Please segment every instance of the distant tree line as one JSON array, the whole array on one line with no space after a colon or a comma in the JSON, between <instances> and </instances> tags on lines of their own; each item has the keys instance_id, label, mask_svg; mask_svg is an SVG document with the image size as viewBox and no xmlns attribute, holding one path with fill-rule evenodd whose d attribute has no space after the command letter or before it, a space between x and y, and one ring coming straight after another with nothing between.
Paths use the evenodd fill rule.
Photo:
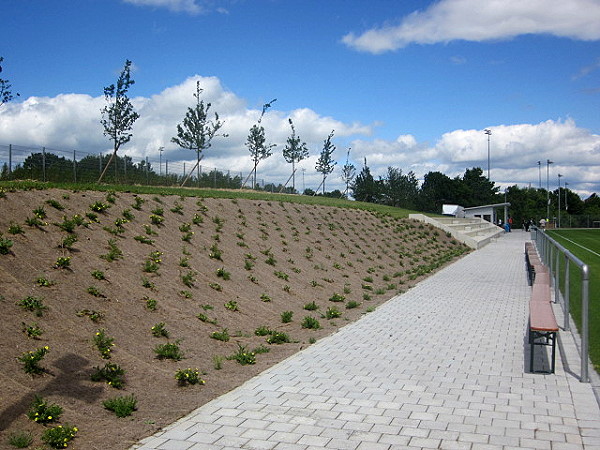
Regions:
<instances>
[{"instance_id":1,"label":"distant tree line","mask_svg":"<svg viewBox=\"0 0 600 450\"><path fill-rule=\"evenodd\" d=\"M382 204L420 211L441 214L443 204L455 204L464 207L470 207L510 202L509 214L513 219L513 225L519 227L526 221L532 220L537 224L540 218L546 218L553 222L558 221L559 189L549 192L545 189L521 188L515 185L508 187L505 192L501 192L498 186L483 175L483 170L478 167L467 169L463 175L452 178L438 171L426 173L421 186L412 170L404 174L400 168L388 167L386 175L374 178L365 160L362 170L355 178L351 186L352 195L355 200ZM593 226L593 222L600 220L600 198L594 193L584 201L573 191L560 187L560 214L562 226L582 227ZM548 213L548 196L550 201L550 217L546 217Z\"/></svg>"}]
</instances>

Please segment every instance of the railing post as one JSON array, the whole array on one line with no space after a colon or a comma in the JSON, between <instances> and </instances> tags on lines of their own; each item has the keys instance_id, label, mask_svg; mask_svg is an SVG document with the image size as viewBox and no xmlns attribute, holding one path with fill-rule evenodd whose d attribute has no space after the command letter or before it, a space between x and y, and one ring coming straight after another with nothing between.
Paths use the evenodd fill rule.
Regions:
<instances>
[{"instance_id":1,"label":"railing post","mask_svg":"<svg viewBox=\"0 0 600 450\"><path fill-rule=\"evenodd\" d=\"M560 293L559 286L560 288L560 261L559 256L560 258L560 253L558 248L556 248L555 263L555 274L554 278L555 284L554 283L555 291L555 303L559 303Z\"/></svg>"},{"instance_id":2,"label":"railing post","mask_svg":"<svg viewBox=\"0 0 600 450\"><path fill-rule=\"evenodd\" d=\"M570 314L570 260L565 253L565 281L564 288L565 292L564 293L564 327L565 331L570 331L570 322L569 318Z\"/></svg>"},{"instance_id":3,"label":"railing post","mask_svg":"<svg viewBox=\"0 0 600 450\"><path fill-rule=\"evenodd\" d=\"M582 266L582 292L581 296L582 306L582 320L581 365L581 382L589 382L588 364L589 342L589 270L587 265Z\"/></svg>"}]
</instances>

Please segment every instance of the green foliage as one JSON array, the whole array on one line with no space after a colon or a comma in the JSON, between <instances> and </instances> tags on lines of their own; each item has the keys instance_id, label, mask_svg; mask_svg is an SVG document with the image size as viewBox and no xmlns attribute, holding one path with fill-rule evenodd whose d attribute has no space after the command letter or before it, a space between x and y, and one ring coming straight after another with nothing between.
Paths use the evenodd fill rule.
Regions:
<instances>
[{"instance_id":1,"label":"green foliage","mask_svg":"<svg viewBox=\"0 0 600 450\"><path fill-rule=\"evenodd\" d=\"M289 279L289 275L281 271L274 271L274 273L277 277L278 278L282 279L286 281L290 280Z\"/></svg>"},{"instance_id":2,"label":"green foliage","mask_svg":"<svg viewBox=\"0 0 600 450\"><path fill-rule=\"evenodd\" d=\"M0 254L1 254L5 255L10 253L11 252L11 248L14 244L12 240L3 237L1 232L0 235Z\"/></svg>"},{"instance_id":3,"label":"green foliage","mask_svg":"<svg viewBox=\"0 0 600 450\"><path fill-rule=\"evenodd\" d=\"M193 385L197 384L204 385L205 381L200 378L200 373L198 369L186 368L188 369L181 369L177 370L175 374L175 378L180 386L184 386L188 384Z\"/></svg>"},{"instance_id":4,"label":"green foliage","mask_svg":"<svg viewBox=\"0 0 600 450\"><path fill-rule=\"evenodd\" d=\"M93 286L89 286L87 289L87 293L95 297L101 298L105 298L106 297L97 287Z\"/></svg>"},{"instance_id":5,"label":"green foliage","mask_svg":"<svg viewBox=\"0 0 600 450\"><path fill-rule=\"evenodd\" d=\"M142 277L141 282L142 286L148 289L154 290L155 288L155 284L148 279L144 277Z\"/></svg>"},{"instance_id":6,"label":"green foliage","mask_svg":"<svg viewBox=\"0 0 600 450\"><path fill-rule=\"evenodd\" d=\"M70 268L71 262L71 257L67 257L61 256L63 257L58 257L54 265L55 268L60 269L65 269Z\"/></svg>"},{"instance_id":7,"label":"green foliage","mask_svg":"<svg viewBox=\"0 0 600 450\"><path fill-rule=\"evenodd\" d=\"M222 278L227 281L228 280L230 280L230 272L226 271L223 267L218 269L217 268L216 275L221 278Z\"/></svg>"},{"instance_id":8,"label":"green foliage","mask_svg":"<svg viewBox=\"0 0 600 450\"><path fill-rule=\"evenodd\" d=\"M352 301L347 302L345 307L347 308L345 309L353 309L358 307L362 304L354 300L350 300Z\"/></svg>"},{"instance_id":9,"label":"green foliage","mask_svg":"<svg viewBox=\"0 0 600 450\"><path fill-rule=\"evenodd\" d=\"M117 417L121 418L129 416L137 409L137 400L133 394L129 395L110 398L104 401L103 402L103 406L107 409L114 412Z\"/></svg>"},{"instance_id":10,"label":"green foliage","mask_svg":"<svg viewBox=\"0 0 600 450\"><path fill-rule=\"evenodd\" d=\"M11 234L15 235L18 234L23 234L24 232L22 228L19 224L16 224L11 222L10 226L9 224L8 233Z\"/></svg>"},{"instance_id":11,"label":"green foliage","mask_svg":"<svg viewBox=\"0 0 600 450\"><path fill-rule=\"evenodd\" d=\"M254 334L258 336L264 336L269 335L273 332L268 326L264 326L264 325L256 328Z\"/></svg>"},{"instance_id":12,"label":"green foliage","mask_svg":"<svg viewBox=\"0 0 600 450\"><path fill-rule=\"evenodd\" d=\"M145 296L144 299L146 304L146 308L151 311L155 311L157 308L157 301L156 299Z\"/></svg>"},{"instance_id":13,"label":"green foliage","mask_svg":"<svg viewBox=\"0 0 600 450\"><path fill-rule=\"evenodd\" d=\"M301 324L302 328L313 329L319 329L320 325L319 321L315 318L310 316L305 316Z\"/></svg>"},{"instance_id":14,"label":"green foliage","mask_svg":"<svg viewBox=\"0 0 600 450\"><path fill-rule=\"evenodd\" d=\"M211 334L211 338L221 341L225 342L229 342L230 336L227 329L223 329L220 331L216 331L212 333Z\"/></svg>"},{"instance_id":15,"label":"green foliage","mask_svg":"<svg viewBox=\"0 0 600 450\"><path fill-rule=\"evenodd\" d=\"M218 247L216 243L214 243L210 248L209 258L214 259L221 261L222 261L222 252Z\"/></svg>"},{"instance_id":16,"label":"green foliage","mask_svg":"<svg viewBox=\"0 0 600 450\"><path fill-rule=\"evenodd\" d=\"M9 435L8 440L8 444L16 448L26 448L30 446L33 441L33 435L29 432L22 431L18 432L14 432Z\"/></svg>"},{"instance_id":17,"label":"green foliage","mask_svg":"<svg viewBox=\"0 0 600 450\"><path fill-rule=\"evenodd\" d=\"M184 355L179 346L180 340L169 343L161 344L157 345L154 349L155 354L158 359L169 359L173 360L178 361L184 358Z\"/></svg>"},{"instance_id":18,"label":"green foliage","mask_svg":"<svg viewBox=\"0 0 600 450\"><path fill-rule=\"evenodd\" d=\"M345 300L345 296L337 293L334 293L329 299L329 301L334 302L344 302Z\"/></svg>"},{"instance_id":19,"label":"green foliage","mask_svg":"<svg viewBox=\"0 0 600 450\"><path fill-rule=\"evenodd\" d=\"M63 425L59 425L55 427L46 429L42 435L41 439L45 443L50 447L57 449L62 449L67 447L69 442L75 438L78 428L68 424Z\"/></svg>"},{"instance_id":20,"label":"green foliage","mask_svg":"<svg viewBox=\"0 0 600 450\"><path fill-rule=\"evenodd\" d=\"M138 196L137 195L134 199L135 204L131 207L137 210L141 210L142 208L142 206L145 202L146 201L142 198Z\"/></svg>"},{"instance_id":21,"label":"green foliage","mask_svg":"<svg viewBox=\"0 0 600 450\"><path fill-rule=\"evenodd\" d=\"M48 205L60 211L64 211L64 207L61 203L54 199L50 199L46 200L46 202Z\"/></svg>"},{"instance_id":22,"label":"green foliage","mask_svg":"<svg viewBox=\"0 0 600 450\"><path fill-rule=\"evenodd\" d=\"M150 217L149 217L152 224L160 227L163 223L165 218L160 215L155 214L151 214Z\"/></svg>"},{"instance_id":23,"label":"green foliage","mask_svg":"<svg viewBox=\"0 0 600 450\"><path fill-rule=\"evenodd\" d=\"M34 422L42 424L46 424L58 421L63 411L63 408L56 404L52 404L36 394L35 397L27 413L27 417Z\"/></svg>"},{"instance_id":24,"label":"green foliage","mask_svg":"<svg viewBox=\"0 0 600 450\"><path fill-rule=\"evenodd\" d=\"M272 298L268 295L264 293L262 295L261 293L260 299L264 302L271 302L272 300Z\"/></svg>"},{"instance_id":25,"label":"green foliage","mask_svg":"<svg viewBox=\"0 0 600 450\"><path fill-rule=\"evenodd\" d=\"M293 315L293 311L285 311L281 313L281 319L282 323L288 323L292 322Z\"/></svg>"},{"instance_id":26,"label":"green foliage","mask_svg":"<svg viewBox=\"0 0 600 450\"><path fill-rule=\"evenodd\" d=\"M237 301L231 300L227 302L224 305L227 310L234 311L239 311L239 307L238 306Z\"/></svg>"},{"instance_id":27,"label":"green foliage","mask_svg":"<svg viewBox=\"0 0 600 450\"><path fill-rule=\"evenodd\" d=\"M118 364L112 363L106 363L103 368L95 367L93 372L90 377L92 381L98 382L99 381L104 381L110 386L117 389L121 389L125 382L124 380L125 370L121 368Z\"/></svg>"},{"instance_id":28,"label":"green foliage","mask_svg":"<svg viewBox=\"0 0 600 450\"><path fill-rule=\"evenodd\" d=\"M186 273L181 275L181 280L183 284L190 288L194 286L196 273L193 271L189 271Z\"/></svg>"},{"instance_id":29,"label":"green foliage","mask_svg":"<svg viewBox=\"0 0 600 450\"><path fill-rule=\"evenodd\" d=\"M94 270L91 272L91 276L96 279L99 280L105 280L106 278L106 277L103 271L99 270Z\"/></svg>"},{"instance_id":30,"label":"green foliage","mask_svg":"<svg viewBox=\"0 0 600 450\"><path fill-rule=\"evenodd\" d=\"M291 342L289 337L286 333L282 332L273 331L266 339L267 343L272 344L278 344L287 343Z\"/></svg>"},{"instance_id":31,"label":"green foliage","mask_svg":"<svg viewBox=\"0 0 600 450\"><path fill-rule=\"evenodd\" d=\"M217 324L217 320L215 319L211 319L206 315L202 313L199 313L196 317L203 322L208 323L215 325Z\"/></svg>"},{"instance_id":32,"label":"green foliage","mask_svg":"<svg viewBox=\"0 0 600 450\"><path fill-rule=\"evenodd\" d=\"M52 280L50 280L44 277L38 277L36 280L36 284L41 287L49 287L54 285L56 283Z\"/></svg>"},{"instance_id":33,"label":"green foliage","mask_svg":"<svg viewBox=\"0 0 600 450\"><path fill-rule=\"evenodd\" d=\"M223 290L222 286L218 283L212 283L212 282L208 284L211 288L219 292L221 292Z\"/></svg>"},{"instance_id":34,"label":"green foliage","mask_svg":"<svg viewBox=\"0 0 600 450\"><path fill-rule=\"evenodd\" d=\"M134 237L134 240L144 244L153 245L154 243L154 241L148 237L143 235L138 235Z\"/></svg>"},{"instance_id":35,"label":"green foliage","mask_svg":"<svg viewBox=\"0 0 600 450\"><path fill-rule=\"evenodd\" d=\"M73 249L73 244L79 240L75 234L69 234L65 237L64 237L60 245L61 248L63 248L71 250Z\"/></svg>"},{"instance_id":36,"label":"green foliage","mask_svg":"<svg viewBox=\"0 0 600 450\"><path fill-rule=\"evenodd\" d=\"M312 301L312 302L305 304L303 308L304 310L313 311L317 310L319 308L315 301Z\"/></svg>"},{"instance_id":37,"label":"green foliage","mask_svg":"<svg viewBox=\"0 0 600 450\"><path fill-rule=\"evenodd\" d=\"M28 338L37 339L43 334L43 330L35 323L28 325L23 322L22 323L22 329L23 333L25 333Z\"/></svg>"},{"instance_id":38,"label":"green foliage","mask_svg":"<svg viewBox=\"0 0 600 450\"><path fill-rule=\"evenodd\" d=\"M104 259L109 262L112 262L123 257L123 253L121 249L119 249L114 239L109 239L108 241L108 245L109 249L108 253L104 255L101 255L100 258Z\"/></svg>"},{"instance_id":39,"label":"green foliage","mask_svg":"<svg viewBox=\"0 0 600 450\"><path fill-rule=\"evenodd\" d=\"M238 343L238 350L232 355L226 359L238 361L237 362L242 365L252 365L256 363L255 353L247 350L246 346L242 346L242 345Z\"/></svg>"},{"instance_id":40,"label":"green foliage","mask_svg":"<svg viewBox=\"0 0 600 450\"><path fill-rule=\"evenodd\" d=\"M43 312L48 308L43 304L43 299L39 297L27 296L16 303L21 308L28 311L35 312L36 316L40 317L43 316Z\"/></svg>"},{"instance_id":41,"label":"green foliage","mask_svg":"<svg viewBox=\"0 0 600 450\"><path fill-rule=\"evenodd\" d=\"M330 319L341 317L342 313L335 307L328 307L325 313L325 318Z\"/></svg>"},{"instance_id":42,"label":"green foliage","mask_svg":"<svg viewBox=\"0 0 600 450\"><path fill-rule=\"evenodd\" d=\"M45 356L49 351L49 346L45 346L34 351L29 351L22 354L18 359L23 365L23 369L25 373L32 375L38 375L44 373L46 370L39 365L40 362Z\"/></svg>"},{"instance_id":43,"label":"green foliage","mask_svg":"<svg viewBox=\"0 0 600 450\"><path fill-rule=\"evenodd\" d=\"M92 322L98 322L102 320L104 316L104 314L100 312L93 310L85 309L77 312L77 316L81 317L85 316L89 317Z\"/></svg>"},{"instance_id":44,"label":"green foliage","mask_svg":"<svg viewBox=\"0 0 600 450\"><path fill-rule=\"evenodd\" d=\"M110 205L101 201L97 201L89 205L91 211L98 213L102 213L106 211L110 208Z\"/></svg>"},{"instance_id":45,"label":"green foliage","mask_svg":"<svg viewBox=\"0 0 600 450\"><path fill-rule=\"evenodd\" d=\"M104 329L99 329L96 333L93 340L95 345L99 351L103 359L110 359L111 355L111 349L114 345L114 338L108 337Z\"/></svg>"},{"instance_id":46,"label":"green foliage","mask_svg":"<svg viewBox=\"0 0 600 450\"><path fill-rule=\"evenodd\" d=\"M151 332L154 337L164 337L168 338L169 337L169 333L167 329L165 328L165 324L164 322L160 322L151 327Z\"/></svg>"}]
</instances>

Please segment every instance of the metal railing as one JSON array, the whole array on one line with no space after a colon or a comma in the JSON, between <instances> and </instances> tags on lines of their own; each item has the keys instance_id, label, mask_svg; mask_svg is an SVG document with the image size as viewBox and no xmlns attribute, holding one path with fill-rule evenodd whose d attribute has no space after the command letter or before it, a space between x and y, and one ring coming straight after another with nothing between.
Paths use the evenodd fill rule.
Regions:
<instances>
[{"instance_id":1,"label":"metal railing","mask_svg":"<svg viewBox=\"0 0 600 450\"><path fill-rule=\"evenodd\" d=\"M531 239L535 241L542 262L548 267L555 294L555 302L562 304L564 319L563 330L571 331L570 323L571 307L571 263L580 269L581 281L581 323L579 332L581 339L580 357L581 361L581 382L590 382L589 373L589 283L590 275L588 266L554 239L536 227L531 228ZM561 295L561 259L564 264L563 269L564 273L562 287L562 298Z\"/></svg>"}]
</instances>

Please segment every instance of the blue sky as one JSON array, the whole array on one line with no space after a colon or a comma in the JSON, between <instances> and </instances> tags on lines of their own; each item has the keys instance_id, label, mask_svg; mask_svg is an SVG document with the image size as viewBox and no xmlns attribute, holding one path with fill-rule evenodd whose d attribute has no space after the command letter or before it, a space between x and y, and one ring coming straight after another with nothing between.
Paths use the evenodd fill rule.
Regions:
<instances>
[{"instance_id":1,"label":"blue sky","mask_svg":"<svg viewBox=\"0 0 600 450\"><path fill-rule=\"evenodd\" d=\"M384 175L388 165L415 172L418 178L435 169L455 177L474 165L487 170L487 138L482 130L491 129L491 179L501 185L538 186L538 160L552 159L550 189L556 189L558 173L584 196L600 190L600 0L509 0L482 2L478 0L401 1L297 0L19 0L3 5L4 24L0 32L0 56L4 57L2 77L9 80L21 97L0 107L0 145L44 146L86 152L106 151L112 147L99 126L103 87L115 82L126 58L133 60L135 84L129 92L141 116L134 128L134 138L120 151L135 158L159 159L157 149L162 145L174 171L178 161L195 159L169 142L188 107L192 105L195 82L200 80L206 99L225 121L229 139L215 140L202 161L207 166L247 172L253 167L244 143L248 130L257 119L263 103L278 98L263 122L269 141L278 144L272 157L258 165L258 177L268 182L285 182L292 170L280 155L290 130L287 119L292 116L298 132L311 150L311 157L303 163L306 187L316 188L320 177L313 169L324 140L333 128L340 167L350 146L352 160L360 171L364 157L375 175ZM329 177L328 188L340 187L339 168Z\"/></svg>"}]
</instances>

